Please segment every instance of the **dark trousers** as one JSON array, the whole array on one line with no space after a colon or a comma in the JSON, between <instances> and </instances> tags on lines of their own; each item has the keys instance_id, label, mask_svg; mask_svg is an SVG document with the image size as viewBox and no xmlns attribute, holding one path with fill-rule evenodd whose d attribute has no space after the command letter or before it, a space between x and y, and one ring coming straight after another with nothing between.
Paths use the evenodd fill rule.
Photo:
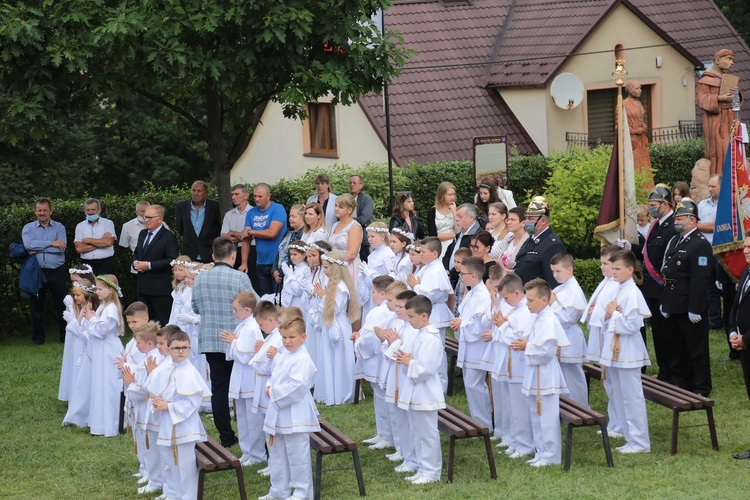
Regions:
<instances>
[{"instance_id":1,"label":"dark trousers","mask_svg":"<svg viewBox=\"0 0 750 500\"><path fill-rule=\"evenodd\" d=\"M93 271L96 276L107 274L115 275L115 266L114 257L108 257L110 258L99 259L83 260L83 262L88 264L92 267Z\"/></svg>"},{"instance_id":2,"label":"dark trousers","mask_svg":"<svg viewBox=\"0 0 750 500\"><path fill-rule=\"evenodd\" d=\"M220 439L223 444L234 440L235 434L231 426L231 420L229 408L228 391L233 362L226 360L225 352L219 353L204 353L210 368L211 390L212 394L211 401L214 423L220 435Z\"/></svg>"},{"instance_id":3,"label":"dark trousers","mask_svg":"<svg viewBox=\"0 0 750 500\"><path fill-rule=\"evenodd\" d=\"M66 322L63 318L63 313L66 309L63 301L68 291L68 274L64 265L54 269L42 269L47 281L40 289L38 296L30 296L30 310L32 325L32 340L34 344L43 344L45 341L45 309L47 292L49 291L52 297L59 328L59 340L64 343L66 332Z\"/></svg>"},{"instance_id":4,"label":"dark trousers","mask_svg":"<svg viewBox=\"0 0 750 500\"><path fill-rule=\"evenodd\" d=\"M723 304L723 321L729 349L729 359L736 360L740 359L740 351L732 349L729 339L730 332L729 329L731 311L737 291L736 290L736 284L721 266L719 266L718 273L718 280L722 285L721 295Z\"/></svg>"},{"instance_id":5,"label":"dark trousers","mask_svg":"<svg viewBox=\"0 0 750 500\"><path fill-rule=\"evenodd\" d=\"M273 276L272 270L273 266L271 264L265 265L257 264L256 267L259 284L259 295L273 294L276 290L276 282Z\"/></svg>"},{"instance_id":6,"label":"dark trousers","mask_svg":"<svg viewBox=\"0 0 750 500\"><path fill-rule=\"evenodd\" d=\"M149 312L149 320L158 321L161 326L166 326L169 321L173 301L173 297L170 295L146 295L138 292L138 300L146 304Z\"/></svg>"},{"instance_id":7,"label":"dark trousers","mask_svg":"<svg viewBox=\"0 0 750 500\"><path fill-rule=\"evenodd\" d=\"M749 400L750 398L750 351L746 350L739 351L740 355L740 360L742 368L744 380Z\"/></svg>"},{"instance_id":8,"label":"dark trousers","mask_svg":"<svg viewBox=\"0 0 750 500\"><path fill-rule=\"evenodd\" d=\"M260 286L258 278L256 265L257 253L255 246L251 245L248 258L248 268L247 273L251 281L251 284L256 293L260 290ZM238 269L241 264L241 247L238 247L234 267L234 269Z\"/></svg>"},{"instance_id":9,"label":"dark trousers","mask_svg":"<svg viewBox=\"0 0 750 500\"><path fill-rule=\"evenodd\" d=\"M656 298L647 298L646 301L651 313L650 321L654 348L657 363L659 368L657 378L663 381L670 382L672 377L671 368L671 362L673 355L673 346L671 345L669 331L666 325L666 320L662 315L660 311L660 300Z\"/></svg>"},{"instance_id":10,"label":"dark trousers","mask_svg":"<svg viewBox=\"0 0 750 500\"><path fill-rule=\"evenodd\" d=\"M690 321L687 313L671 314L667 321L667 327L671 332L673 342L672 346L675 354L671 364L672 376L671 383L680 387L705 396L709 395L712 389L708 334L708 322L707 311L703 311L701 321L695 324Z\"/></svg>"},{"instance_id":11,"label":"dark trousers","mask_svg":"<svg viewBox=\"0 0 750 500\"><path fill-rule=\"evenodd\" d=\"M716 287L716 283L719 279L719 271L720 267L718 262L714 256L710 256L709 263L711 265L712 279L707 291L707 299L709 311L709 324L710 328L723 328L722 301L721 291Z\"/></svg>"}]
</instances>

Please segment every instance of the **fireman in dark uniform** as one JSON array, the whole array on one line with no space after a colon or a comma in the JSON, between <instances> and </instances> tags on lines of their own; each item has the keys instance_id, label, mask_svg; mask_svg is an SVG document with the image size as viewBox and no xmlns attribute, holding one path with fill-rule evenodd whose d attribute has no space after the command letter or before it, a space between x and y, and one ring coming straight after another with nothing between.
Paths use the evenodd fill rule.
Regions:
<instances>
[{"instance_id":1,"label":"fireman in dark uniform","mask_svg":"<svg viewBox=\"0 0 750 500\"><path fill-rule=\"evenodd\" d=\"M548 282L551 288L555 288L558 284L551 272L550 261L557 253L566 251L566 247L549 226L549 205L547 199L542 196L536 196L528 206L524 223L524 227L529 236L519 250L516 256L514 271L522 280L524 284L536 278L541 278Z\"/></svg>"},{"instance_id":2,"label":"fireman in dark uniform","mask_svg":"<svg viewBox=\"0 0 750 500\"><path fill-rule=\"evenodd\" d=\"M673 351L672 372L671 383L707 397L712 389L709 353L707 290L711 283L710 259L712 254L712 247L697 228L698 218L697 205L689 198L684 198L675 207L674 222L675 230L679 233L669 241L666 249L662 271L664 279L664 286L661 297L661 312L667 319L667 329L671 338L670 345Z\"/></svg>"},{"instance_id":3,"label":"fireman in dark uniform","mask_svg":"<svg viewBox=\"0 0 750 500\"><path fill-rule=\"evenodd\" d=\"M672 191L666 184L657 184L650 193L647 200L649 214L654 218L645 239L640 237L639 245L633 245L632 250L638 259L644 263L644 281L640 288L646 301L651 313L650 323L656 360L659 368L657 378L670 383L672 377L671 369L673 349L668 340L669 336L666 327L666 320L660 315L661 296L663 288L663 278L661 270L667 244L676 233L674 226Z\"/></svg>"}]
</instances>

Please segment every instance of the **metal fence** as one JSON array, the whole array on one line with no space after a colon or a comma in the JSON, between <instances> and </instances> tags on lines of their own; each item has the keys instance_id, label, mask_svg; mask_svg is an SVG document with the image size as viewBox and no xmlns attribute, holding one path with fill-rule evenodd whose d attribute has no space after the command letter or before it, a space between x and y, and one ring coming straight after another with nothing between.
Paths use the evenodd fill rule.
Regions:
<instances>
[{"instance_id":1,"label":"metal fence","mask_svg":"<svg viewBox=\"0 0 750 500\"><path fill-rule=\"evenodd\" d=\"M652 128L647 130L649 142L655 144L675 144L687 140L699 138L703 137L702 121L689 121L679 121L677 126ZM615 138L613 134L593 134L574 132L566 132L566 140L568 145L568 149L596 147L599 144L614 144Z\"/></svg>"}]
</instances>

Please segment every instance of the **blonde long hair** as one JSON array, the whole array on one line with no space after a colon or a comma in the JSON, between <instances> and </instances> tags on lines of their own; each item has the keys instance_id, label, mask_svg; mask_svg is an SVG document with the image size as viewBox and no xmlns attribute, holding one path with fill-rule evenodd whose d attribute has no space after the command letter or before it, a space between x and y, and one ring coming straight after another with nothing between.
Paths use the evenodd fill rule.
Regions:
<instances>
[{"instance_id":1,"label":"blonde long hair","mask_svg":"<svg viewBox=\"0 0 750 500\"><path fill-rule=\"evenodd\" d=\"M97 278L97 283L110 288L111 292L109 296L103 305L106 306L110 304L115 304L118 314L119 323L118 330L120 337L124 332L124 322L122 314L122 308L118 293L118 288L112 287L109 283ZM101 276L118 287L120 286L116 276L109 274Z\"/></svg>"},{"instance_id":2,"label":"blonde long hair","mask_svg":"<svg viewBox=\"0 0 750 500\"><path fill-rule=\"evenodd\" d=\"M355 322L361 318L360 304L358 299L357 290L355 289L351 275L347 266L329 262L330 268L324 301L323 316L325 326L333 325L336 306L335 301L339 282L343 281L349 293L348 308L347 314L351 323ZM326 257L346 263L344 255L341 252L333 251L326 254ZM321 255L322 263L326 262Z\"/></svg>"},{"instance_id":3,"label":"blonde long hair","mask_svg":"<svg viewBox=\"0 0 750 500\"><path fill-rule=\"evenodd\" d=\"M190 257L186 255L180 255L173 261L180 261L188 263L191 263L192 261ZM177 290L181 287L179 286L184 284L183 281L179 281L173 277L172 286L173 290ZM184 268L186 273L189 271L189 268L180 264L176 264L171 267L175 267L177 265Z\"/></svg>"}]
</instances>

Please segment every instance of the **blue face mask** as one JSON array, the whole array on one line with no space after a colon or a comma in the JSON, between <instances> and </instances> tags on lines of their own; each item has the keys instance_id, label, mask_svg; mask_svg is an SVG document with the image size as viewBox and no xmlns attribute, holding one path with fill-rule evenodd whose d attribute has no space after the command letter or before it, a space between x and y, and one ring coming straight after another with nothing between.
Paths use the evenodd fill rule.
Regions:
<instances>
[{"instance_id":1,"label":"blue face mask","mask_svg":"<svg viewBox=\"0 0 750 500\"><path fill-rule=\"evenodd\" d=\"M100 217L99 214L94 214L90 215L86 215L86 220L90 222L96 222L99 218Z\"/></svg>"}]
</instances>

